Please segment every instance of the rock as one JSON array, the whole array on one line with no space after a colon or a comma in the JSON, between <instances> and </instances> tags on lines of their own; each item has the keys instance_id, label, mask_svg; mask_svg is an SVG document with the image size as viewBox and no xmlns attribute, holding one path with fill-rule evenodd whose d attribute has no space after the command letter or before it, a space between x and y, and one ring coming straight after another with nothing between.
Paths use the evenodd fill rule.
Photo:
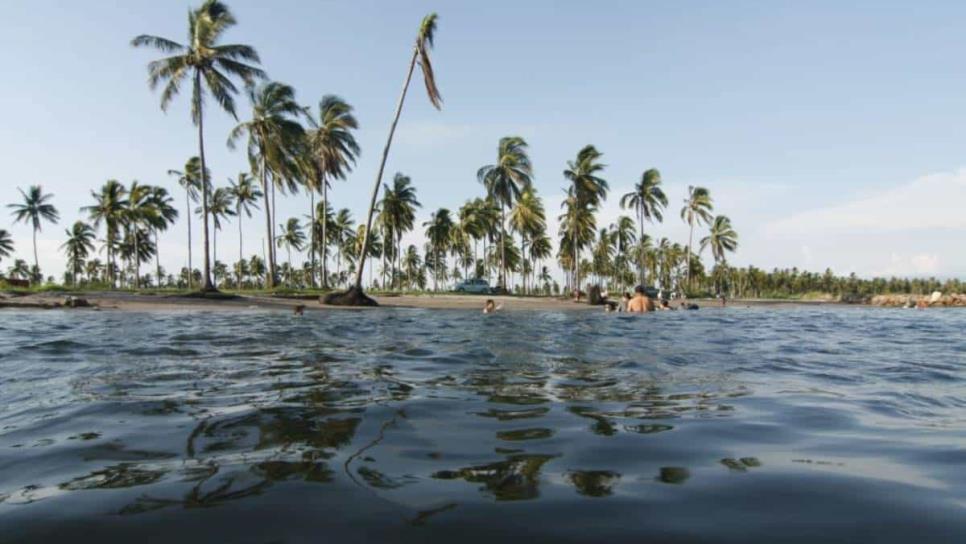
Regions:
<instances>
[{"instance_id":1,"label":"rock","mask_svg":"<svg viewBox=\"0 0 966 544\"><path fill-rule=\"evenodd\" d=\"M604 299L601 294L601 288L597 285L590 285L587 292L588 294L588 303L591 305L600 305L604 303Z\"/></svg>"},{"instance_id":2,"label":"rock","mask_svg":"<svg viewBox=\"0 0 966 544\"><path fill-rule=\"evenodd\" d=\"M378 303L373 299L369 297L361 290L353 286L344 292L335 292L319 297L320 304L339 306L378 306Z\"/></svg>"},{"instance_id":3,"label":"rock","mask_svg":"<svg viewBox=\"0 0 966 544\"><path fill-rule=\"evenodd\" d=\"M70 308L91 307L92 305L86 299L72 296L67 296L63 304L66 307Z\"/></svg>"},{"instance_id":4,"label":"rock","mask_svg":"<svg viewBox=\"0 0 966 544\"><path fill-rule=\"evenodd\" d=\"M934 291L931 295L929 299L929 304L934 304L938 302L942 299L942 293L939 291Z\"/></svg>"}]
</instances>

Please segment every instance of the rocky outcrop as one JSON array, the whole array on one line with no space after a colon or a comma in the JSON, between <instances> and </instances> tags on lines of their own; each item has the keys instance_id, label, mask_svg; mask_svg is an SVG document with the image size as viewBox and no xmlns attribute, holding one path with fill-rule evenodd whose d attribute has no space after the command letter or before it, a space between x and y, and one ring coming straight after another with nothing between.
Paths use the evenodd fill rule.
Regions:
<instances>
[{"instance_id":1,"label":"rocky outcrop","mask_svg":"<svg viewBox=\"0 0 966 544\"><path fill-rule=\"evenodd\" d=\"M923 295L901 294L877 295L872 298L870 302L874 306L893 307L966 307L966 294L946 294L935 292L935 293Z\"/></svg>"}]
</instances>

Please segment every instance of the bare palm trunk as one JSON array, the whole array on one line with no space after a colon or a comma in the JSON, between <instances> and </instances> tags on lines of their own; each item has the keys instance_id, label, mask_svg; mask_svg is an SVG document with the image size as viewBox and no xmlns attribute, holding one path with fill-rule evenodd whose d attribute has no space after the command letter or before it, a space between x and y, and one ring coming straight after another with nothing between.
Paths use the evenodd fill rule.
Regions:
<instances>
[{"instance_id":1,"label":"bare palm trunk","mask_svg":"<svg viewBox=\"0 0 966 544\"><path fill-rule=\"evenodd\" d=\"M33 240L33 248L35 260L35 270L39 273L39 263L37 247L36 238L37 229L35 227L32 234Z\"/></svg>"},{"instance_id":2,"label":"bare palm trunk","mask_svg":"<svg viewBox=\"0 0 966 544\"><path fill-rule=\"evenodd\" d=\"M690 226L689 239L689 243L687 249L687 254L685 266L686 266L686 284L688 289L692 289L691 278L691 248L693 241L693 219L689 222Z\"/></svg>"},{"instance_id":3,"label":"bare palm trunk","mask_svg":"<svg viewBox=\"0 0 966 544\"><path fill-rule=\"evenodd\" d=\"M218 229L216 226L213 230L213 262L217 267L217 233ZM213 279L215 288L217 288L217 282L218 280L216 274Z\"/></svg>"},{"instance_id":4,"label":"bare palm trunk","mask_svg":"<svg viewBox=\"0 0 966 544\"><path fill-rule=\"evenodd\" d=\"M641 285L646 285L645 266L644 236L643 217L643 212L640 210L638 219L640 236L639 241L639 253L640 271Z\"/></svg>"},{"instance_id":5,"label":"bare palm trunk","mask_svg":"<svg viewBox=\"0 0 966 544\"><path fill-rule=\"evenodd\" d=\"M315 214L314 191L309 187L310 199L310 237L311 235L310 244L310 283L313 288L316 284L316 275L317 271L316 262L316 219ZM323 278L322 286L325 287L325 282ZM324 261L323 263L323 270L324 268Z\"/></svg>"},{"instance_id":6,"label":"bare palm trunk","mask_svg":"<svg viewBox=\"0 0 966 544\"><path fill-rule=\"evenodd\" d=\"M575 296L577 301L581 300L580 299L579 270L579 252L576 229L574 235L573 243L574 247L574 264L573 262L574 275L573 273L575 288Z\"/></svg>"},{"instance_id":7,"label":"bare palm trunk","mask_svg":"<svg viewBox=\"0 0 966 544\"><path fill-rule=\"evenodd\" d=\"M268 247L265 253L265 257L268 262L268 272L264 287L268 289L274 288L274 280L276 276L275 264L272 251L272 245L274 241L272 226L272 212L270 204L266 197L265 206L266 232L268 239ZM267 197L269 191L265 161L263 156L261 163L261 170L260 174L263 193Z\"/></svg>"},{"instance_id":8,"label":"bare palm trunk","mask_svg":"<svg viewBox=\"0 0 966 544\"><path fill-rule=\"evenodd\" d=\"M242 212L240 204L237 208L238 221L239 233L239 264L243 259L243 245L242 222ZM242 281L239 276L239 285Z\"/></svg>"},{"instance_id":9,"label":"bare palm trunk","mask_svg":"<svg viewBox=\"0 0 966 544\"><path fill-rule=\"evenodd\" d=\"M157 287L160 288L162 283L160 261L159 256L160 252L159 247L159 239L158 230L154 229L155 244L156 270L157 283Z\"/></svg>"},{"instance_id":10,"label":"bare palm trunk","mask_svg":"<svg viewBox=\"0 0 966 544\"><path fill-rule=\"evenodd\" d=\"M398 102L385 147L383 151L381 160L374 185L367 217L366 228L362 247L367 249L369 235L371 228L374 211L385 166L393 137L402 109L418 56L418 50L414 48L407 74ZM362 278L366 260L366 252L363 250L363 257L356 272L354 286L357 290L362 291Z\"/></svg>"},{"instance_id":11,"label":"bare palm trunk","mask_svg":"<svg viewBox=\"0 0 966 544\"><path fill-rule=\"evenodd\" d=\"M500 278L501 286L505 291L506 288L507 280L506 276L507 272L505 258L506 227L505 214L505 206L501 203L501 236L500 240L501 244L501 274Z\"/></svg>"},{"instance_id":12,"label":"bare palm trunk","mask_svg":"<svg viewBox=\"0 0 966 544\"><path fill-rule=\"evenodd\" d=\"M139 233L137 224L135 222L133 234L134 242L134 257L133 255L134 262L134 285L135 289L139 289L140 286L139 269L140 260L139 255Z\"/></svg>"},{"instance_id":13,"label":"bare palm trunk","mask_svg":"<svg viewBox=\"0 0 966 544\"><path fill-rule=\"evenodd\" d=\"M325 214L322 219L322 236L321 245L322 249L321 253L322 267L322 288L328 287L327 264L327 219L328 213L327 190L327 181L323 175L322 180L322 197L324 210L323 211Z\"/></svg>"},{"instance_id":14,"label":"bare palm trunk","mask_svg":"<svg viewBox=\"0 0 966 544\"><path fill-rule=\"evenodd\" d=\"M203 134L203 103L201 97L201 72L196 70L195 73L195 97L198 116L198 128L199 156L201 165L203 217L204 247L204 264L203 291L211 291L215 290L211 280L211 265L209 251L209 235L208 216L209 212L208 203L208 185L206 164L204 151Z\"/></svg>"},{"instance_id":15,"label":"bare palm trunk","mask_svg":"<svg viewBox=\"0 0 966 544\"><path fill-rule=\"evenodd\" d=\"M188 277L188 285L189 291L192 287L192 243L191 216L190 193L189 189L186 186L186 212L188 231L188 268L189 272Z\"/></svg>"}]
</instances>

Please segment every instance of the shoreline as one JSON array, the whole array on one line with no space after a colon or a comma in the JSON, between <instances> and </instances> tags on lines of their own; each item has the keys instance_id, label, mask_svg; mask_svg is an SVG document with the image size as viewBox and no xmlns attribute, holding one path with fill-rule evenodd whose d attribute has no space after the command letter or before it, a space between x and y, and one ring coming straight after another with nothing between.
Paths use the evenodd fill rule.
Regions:
<instances>
[{"instance_id":1,"label":"shoreline","mask_svg":"<svg viewBox=\"0 0 966 544\"><path fill-rule=\"evenodd\" d=\"M38 293L16 296L5 294L0 295L0 313L5 309L33 309L40 310L63 309L98 311L223 311L269 310L292 311L299 305L304 305L306 311L328 311L365 310L370 308L329 306L320 304L316 298L300 298L296 296L250 295L237 295L220 299L181 295L148 294L106 291L96 292L65 292ZM481 310L485 299L492 299L498 304L503 304L505 311L524 310L569 311L602 311L602 307L562 298L507 295L472 295L444 293L438 294L373 295L382 308L405 308L447 310ZM729 299L726 307L764 307L875 306L868 304L852 304L834 301L812 300L750 299ZM86 300L92 307L69 308L63 305L69 295ZM689 299L703 308L720 308L720 302L714 299Z\"/></svg>"}]
</instances>

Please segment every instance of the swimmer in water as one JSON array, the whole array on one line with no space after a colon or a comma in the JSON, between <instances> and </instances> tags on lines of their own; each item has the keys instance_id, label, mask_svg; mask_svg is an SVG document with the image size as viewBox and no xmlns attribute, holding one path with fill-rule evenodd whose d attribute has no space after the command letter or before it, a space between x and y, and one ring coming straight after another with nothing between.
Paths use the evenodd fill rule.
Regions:
<instances>
[{"instance_id":1,"label":"swimmer in water","mask_svg":"<svg viewBox=\"0 0 966 544\"><path fill-rule=\"evenodd\" d=\"M494 313L499 310L503 308L502 304L498 305L491 299L487 299L483 309L483 313L486 314Z\"/></svg>"}]
</instances>

